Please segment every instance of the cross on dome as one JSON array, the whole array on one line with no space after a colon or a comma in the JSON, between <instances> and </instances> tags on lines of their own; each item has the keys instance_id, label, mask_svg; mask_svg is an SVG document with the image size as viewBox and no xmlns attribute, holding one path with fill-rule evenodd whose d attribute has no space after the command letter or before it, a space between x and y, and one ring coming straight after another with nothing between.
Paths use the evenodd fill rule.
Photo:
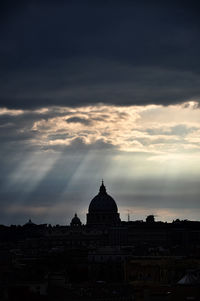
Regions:
<instances>
[{"instance_id":1,"label":"cross on dome","mask_svg":"<svg viewBox=\"0 0 200 301\"><path fill-rule=\"evenodd\" d=\"M106 193L106 187L105 187L103 179L102 178L102 183L100 187L99 192L99 193L103 194L101 193Z\"/></svg>"}]
</instances>

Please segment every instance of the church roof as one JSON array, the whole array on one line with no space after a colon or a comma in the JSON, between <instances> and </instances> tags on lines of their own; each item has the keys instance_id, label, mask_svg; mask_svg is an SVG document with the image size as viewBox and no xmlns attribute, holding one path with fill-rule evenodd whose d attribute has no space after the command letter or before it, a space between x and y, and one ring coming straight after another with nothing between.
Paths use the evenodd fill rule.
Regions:
<instances>
[{"instance_id":1,"label":"church roof","mask_svg":"<svg viewBox=\"0 0 200 301\"><path fill-rule=\"evenodd\" d=\"M75 214L71 221L71 225L81 225L81 222L79 218L76 213Z\"/></svg>"},{"instance_id":2,"label":"church roof","mask_svg":"<svg viewBox=\"0 0 200 301\"><path fill-rule=\"evenodd\" d=\"M118 209L115 201L111 196L107 194L106 188L104 185L103 180L102 183L100 187L98 195L95 196L92 200L89 206L89 213L102 212L106 212L117 213L118 211Z\"/></svg>"},{"instance_id":3,"label":"church roof","mask_svg":"<svg viewBox=\"0 0 200 301\"><path fill-rule=\"evenodd\" d=\"M24 224L24 226L35 226L36 224L31 221L33 220L29 219L27 223Z\"/></svg>"}]
</instances>

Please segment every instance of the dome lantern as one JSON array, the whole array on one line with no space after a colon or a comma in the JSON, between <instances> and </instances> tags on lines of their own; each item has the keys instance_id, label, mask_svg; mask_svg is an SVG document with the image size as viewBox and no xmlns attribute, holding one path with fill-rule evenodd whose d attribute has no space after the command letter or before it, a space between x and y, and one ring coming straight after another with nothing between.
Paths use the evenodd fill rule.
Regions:
<instances>
[{"instance_id":1,"label":"dome lantern","mask_svg":"<svg viewBox=\"0 0 200 301\"><path fill-rule=\"evenodd\" d=\"M100 187L99 192L100 194L104 194L108 192L106 192L106 187L104 186L104 182L102 179L102 183Z\"/></svg>"}]
</instances>

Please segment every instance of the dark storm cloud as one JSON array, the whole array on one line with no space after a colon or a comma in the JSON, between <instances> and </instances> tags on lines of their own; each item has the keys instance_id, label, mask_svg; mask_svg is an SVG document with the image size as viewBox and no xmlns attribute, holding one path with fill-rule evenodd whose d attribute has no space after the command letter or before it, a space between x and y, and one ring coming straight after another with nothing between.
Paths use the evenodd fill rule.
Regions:
<instances>
[{"instance_id":1,"label":"dark storm cloud","mask_svg":"<svg viewBox=\"0 0 200 301\"><path fill-rule=\"evenodd\" d=\"M106 103L120 105L131 105L135 104L139 105L146 104L165 104L176 103L194 99L198 100L200 95L200 79L199 75L188 71L167 70L154 67L134 67L130 65L122 65L116 62L95 60L79 61L79 66L74 66L75 62L68 63L74 71L73 77L68 72L67 64L65 61L57 70L58 75L53 75L48 69L41 79L41 70L37 70L37 74L34 79L29 78L30 69L25 75L15 74L10 80L8 84L3 84L1 89L2 97L1 105L12 107L37 107L53 105L78 106L87 104Z\"/></svg>"},{"instance_id":2,"label":"dark storm cloud","mask_svg":"<svg viewBox=\"0 0 200 301\"><path fill-rule=\"evenodd\" d=\"M1 105L12 107L28 107L53 105L57 104L75 106L91 103L104 102L114 104L139 104L156 103L167 104L200 97L200 64L199 60L200 44L199 38L200 32L200 23L198 13L198 4L186 1L171 1L160 4L153 1L120 1L74 1L27 1L5 5L1 12L0 48L1 78Z\"/></svg>"}]
</instances>

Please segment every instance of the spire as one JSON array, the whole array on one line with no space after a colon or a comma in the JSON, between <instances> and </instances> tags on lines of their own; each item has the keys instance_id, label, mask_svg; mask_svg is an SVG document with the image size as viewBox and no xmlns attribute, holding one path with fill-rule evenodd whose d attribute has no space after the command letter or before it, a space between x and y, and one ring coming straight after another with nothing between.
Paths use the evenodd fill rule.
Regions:
<instances>
[{"instance_id":1,"label":"spire","mask_svg":"<svg viewBox=\"0 0 200 301\"><path fill-rule=\"evenodd\" d=\"M99 193L103 194L106 193L106 187L104 186L104 182L102 178L102 183L99 190Z\"/></svg>"}]
</instances>

